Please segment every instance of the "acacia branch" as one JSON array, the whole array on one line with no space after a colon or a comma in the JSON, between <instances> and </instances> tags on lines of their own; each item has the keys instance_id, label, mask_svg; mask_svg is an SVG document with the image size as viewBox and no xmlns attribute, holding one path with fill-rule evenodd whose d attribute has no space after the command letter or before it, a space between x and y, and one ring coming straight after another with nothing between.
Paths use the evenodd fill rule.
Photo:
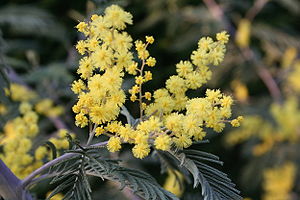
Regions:
<instances>
[{"instance_id":1,"label":"acacia branch","mask_svg":"<svg viewBox=\"0 0 300 200\"><path fill-rule=\"evenodd\" d=\"M24 190L21 186L21 180L18 179L10 169L6 166L4 162L0 159L0 197L4 198L6 200L32 200L32 198L26 190Z\"/></svg>"}]
</instances>

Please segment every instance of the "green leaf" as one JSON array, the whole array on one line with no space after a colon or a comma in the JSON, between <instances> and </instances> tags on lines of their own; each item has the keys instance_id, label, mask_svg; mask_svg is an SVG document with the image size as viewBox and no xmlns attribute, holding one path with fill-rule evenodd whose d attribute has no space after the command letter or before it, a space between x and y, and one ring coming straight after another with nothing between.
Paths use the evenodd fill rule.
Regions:
<instances>
[{"instance_id":1,"label":"green leaf","mask_svg":"<svg viewBox=\"0 0 300 200\"><path fill-rule=\"evenodd\" d=\"M129 169L121 166L117 163L106 160L101 159L96 159L91 156L86 168L90 174L109 180L119 182L122 190L125 186L126 187L130 188L133 192L145 199L151 199L156 200L154 199L168 200L175 199L173 200L179 199L171 193L163 189L156 181L152 176L142 171L134 169Z\"/></svg>"},{"instance_id":2,"label":"green leaf","mask_svg":"<svg viewBox=\"0 0 300 200\"><path fill-rule=\"evenodd\" d=\"M47 199L48 200L55 195L59 193L66 192L63 199L66 200L91 200L91 188L89 183L87 179L87 175L84 168L86 157L83 155L76 155L75 157L63 161L51 168L49 175L55 174L55 176L50 183L55 184L53 183L60 184L55 188Z\"/></svg>"},{"instance_id":3,"label":"green leaf","mask_svg":"<svg viewBox=\"0 0 300 200\"><path fill-rule=\"evenodd\" d=\"M139 170L126 168L119 165L119 161L117 160L106 159L101 157L100 149L86 149L82 147L79 149L67 151L74 154L74 157L62 161L53 166L43 177L53 177L50 184L58 184L57 186L48 199L58 193L66 192L64 199L83 200L90 200L91 189L87 177L89 175L120 183L120 189L127 187L144 199L159 200L179 200L176 196L162 188L151 175Z\"/></svg>"},{"instance_id":4,"label":"green leaf","mask_svg":"<svg viewBox=\"0 0 300 200\"><path fill-rule=\"evenodd\" d=\"M38 69L30 73L23 77L23 80L29 83L40 83L46 80L47 80L50 82L58 82L64 84L68 84L72 82L73 78L69 71L66 68L64 63L52 63L52 64L45 66L42 67L42 66Z\"/></svg>"},{"instance_id":5,"label":"green leaf","mask_svg":"<svg viewBox=\"0 0 300 200\"><path fill-rule=\"evenodd\" d=\"M65 28L59 24L57 19L45 10L38 8L30 6L19 6L13 5L15 6L7 6L0 9L0 25L9 25L10 31L15 33L28 35L32 36L33 35L46 37L54 39L60 41L66 45L69 45Z\"/></svg>"},{"instance_id":6,"label":"green leaf","mask_svg":"<svg viewBox=\"0 0 300 200\"><path fill-rule=\"evenodd\" d=\"M194 181L194 187L200 184L203 198L206 200L240 200L243 198L239 194L239 190L235 189L235 184L230 180L226 174L215 168L206 163L213 163L221 165L224 163L218 159L218 157L212 154L198 150L194 149L187 149L178 152L176 151L169 151L168 153L173 156L182 167L190 172L193 177Z\"/></svg>"}]
</instances>

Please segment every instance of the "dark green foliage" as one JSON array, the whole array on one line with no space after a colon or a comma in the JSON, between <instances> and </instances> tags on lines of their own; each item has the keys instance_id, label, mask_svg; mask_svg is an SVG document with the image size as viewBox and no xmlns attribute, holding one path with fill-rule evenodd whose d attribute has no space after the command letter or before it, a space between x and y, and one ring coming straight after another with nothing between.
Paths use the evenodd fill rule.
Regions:
<instances>
[{"instance_id":1,"label":"dark green foliage","mask_svg":"<svg viewBox=\"0 0 300 200\"><path fill-rule=\"evenodd\" d=\"M0 103L7 101L7 100L4 89L5 87L6 89L9 84L5 70L7 69L2 65L0 65Z\"/></svg>"},{"instance_id":2,"label":"dark green foliage","mask_svg":"<svg viewBox=\"0 0 300 200\"><path fill-rule=\"evenodd\" d=\"M54 17L45 10L39 8L28 6L22 6L10 6L4 7L0 9L0 25L2 26L6 25L13 34L32 35L51 38L59 41L65 43L67 37L65 28L61 25L58 22Z\"/></svg>"},{"instance_id":3,"label":"dark green foliage","mask_svg":"<svg viewBox=\"0 0 300 200\"><path fill-rule=\"evenodd\" d=\"M91 189L87 177L88 175L98 177L104 180L109 180L119 182L121 191L125 187L129 188L138 195L146 199L153 200L174 200L179 199L171 193L163 189L152 176L142 171L121 167L119 161L106 159L101 157L101 152L96 148L86 149L81 147L81 149L73 150L67 152L74 155L70 158L62 161L53 166L47 174L44 175L47 177L54 177L51 182L53 184L58 184L54 191L51 194L49 198L60 192L65 192L66 194L64 198L66 200L68 199L79 200L91 199Z\"/></svg>"},{"instance_id":4,"label":"dark green foliage","mask_svg":"<svg viewBox=\"0 0 300 200\"><path fill-rule=\"evenodd\" d=\"M0 103L7 101L6 94L5 96L4 88L8 87L9 83L9 80L8 80L6 71L8 70L7 67L7 66L4 60L3 47L5 43L5 42L2 37L2 33L0 29Z\"/></svg>"},{"instance_id":5,"label":"dark green foliage","mask_svg":"<svg viewBox=\"0 0 300 200\"><path fill-rule=\"evenodd\" d=\"M213 163L222 164L218 157L212 154L197 150L186 150L182 152L186 155L186 160L188 160L183 162L191 161L194 163L199 171L199 183L201 184L202 192L203 197L204 195L204 200L208 200L212 199L219 200L225 200L236 199L234 200L242 199L242 197L238 195L239 191L234 188L235 184L231 182L231 181L226 174L217 169L212 167L205 163L205 161Z\"/></svg>"},{"instance_id":6,"label":"dark green foliage","mask_svg":"<svg viewBox=\"0 0 300 200\"><path fill-rule=\"evenodd\" d=\"M177 151L173 150L168 153L163 152L159 152L159 156L166 167L176 168L186 174L187 169L193 177L194 188L200 185L202 194L204 200L241 200L242 198L239 194L239 190L235 189L235 184L231 182L227 175L219 170L207 164L208 163L215 163L221 165L224 163L218 159L218 157L212 154L203 151L192 149L185 149L187 150ZM170 160L173 156L173 162ZM181 166L179 168L176 166Z\"/></svg>"},{"instance_id":7,"label":"dark green foliage","mask_svg":"<svg viewBox=\"0 0 300 200\"><path fill-rule=\"evenodd\" d=\"M85 156L81 155L75 155L72 159L68 159L58 164L51 169L49 175L55 175L50 184L59 184L50 195L47 199L49 199L56 194L62 192L67 192L63 199L75 199L73 200L80 199L85 199L90 200L91 198L90 194L91 190L84 168Z\"/></svg>"}]
</instances>

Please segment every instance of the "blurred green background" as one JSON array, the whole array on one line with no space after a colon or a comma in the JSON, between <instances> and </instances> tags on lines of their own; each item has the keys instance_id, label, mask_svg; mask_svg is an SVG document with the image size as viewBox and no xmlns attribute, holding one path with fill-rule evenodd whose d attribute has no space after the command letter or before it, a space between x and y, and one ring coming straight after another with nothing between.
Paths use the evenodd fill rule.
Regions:
<instances>
[{"instance_id":1,"label":"blurred green background","mask_svg":"<svg viewBox=\"0 0 300 200\"><path fill-rule=\"evenodd\" d=\"M26 84L38 92L42 98L50 98L58 105L64 105L66 111L60 118L77 133L84 132L75 127L71 107L76 100L70 89L71 82L77 77L76 73L79 57L73 45L83 36L76 31L75 26L95 13L101 14L106 7L112 4L117 4L133 14L134 25L127 28L134 40L143 39L145 35L153 35L156 41L150 48L150 54L157 59L157 69L153 70L153 81L147 85L149 91L162 87L168 75L175 74L175 64L182 60L188 59L191 53L195 48L200 37L205 36L215 37L216 33L227 29L231 38L225 60L220 67L213 68L213 79L200 90L190 92L189 96L203 95L206 88L221 88L226 94L232 94L235 99L234 116L241 115L245 116L245 124L239 129L227 129L221 134L212 133L207 136L212 141L204 147L206 151L217 155L225 162L222 170L230 176L242 192L242 196L254 199L275 200L300 199L300 180L296 170L300 165L300 156L296 153L299 151L300 125L299 97L300 91L300 63L299 59L300 41L300 1L296 0L202 0L122 0L118 1L100 0L89 1L78 0L0 0L0 67L9 67L9 79L14 82ZM100 194L105 199L123 199L114 192L116 188L93 181L94 197ZM128 162L147 171L159 178L159 167L156 162L147 159L138 164L135 159ZM1 116L0 123L2 127L7 120L17 115L15 107L11 105L9 115ZM291 173L279 170L287 163L294 167ZM50 132L55 128L45 122L41 129ZM287 194L272 199L272 191L279 194ZM9 103L1 92L1 103ZM191 195L183 195L182 199L196 199ZM45 192L41 187L38 191L42 197ZM163 183L165 177L160 177L158 182ZM130 84L133 80L127 79L125 85ZM268 170L273 170L270 176L266 175ZM123 157L129 159L129 155L124 153ZM87 138L83 133L79 138Z\"/></svg>"}]
</instances>

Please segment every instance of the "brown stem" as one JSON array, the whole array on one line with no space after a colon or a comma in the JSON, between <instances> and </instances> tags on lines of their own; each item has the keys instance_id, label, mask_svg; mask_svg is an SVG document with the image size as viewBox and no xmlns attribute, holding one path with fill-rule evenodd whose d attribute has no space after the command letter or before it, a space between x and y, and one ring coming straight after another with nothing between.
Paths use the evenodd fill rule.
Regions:
<instances>
[{"instance_id":1,"label":"brown stem","mask_svg":"<svg viewBox=\"0 0 300 200\"><path fill-rule=\"evenodd\" d=\"M261 11L264 6L269 0L256 0L254 4L248 11L246 14L246 18L250 20L251 22L254 19L257 14Z\"/></svg>"},{"instance_id":2,"label":"brown stem","mask_svg":"<svg viewBox=\"0 0 300 200\"><path fill-rule=\"evenodd\" d=\"M280 102L282 97L281 91L280 90L276 82L272 76L269 70L265 67L263 65L254 55L253 51L249 48L243 48L245 49L241 49L243 55L246 60L254 62L256 71L258 75L264 83L268 89L272 97L276 102Z\"/></svg>"},{"instance_id":3,"label":"brown stem","mask_svg":"<svg viewBox=\"0 0 300 200\"><path fill-rule=\"evenodd\" d=\"M139 97L140 113L140 119L142 122L143 118L143 111L142 102L143 104L142 99L142 84L139 84ZM143 76L143 70L145 65L145 61L143 58L142 63L142 65L140 71L140 76Z\"/></svg>"},{"instance_id":4,"label":"brown stem","mask_svg":"<svg viewBox=\"0 0 300 200\"><path fill-rule=\"evenodd\" d=\"M261 80L263 81L270 93L272 97L276 102L280 101L282 97L281 92L276 82L267 68L265 68L261 62L256 58L254 52L248 47L246 48L240 48L240 51L245 60L253 63L255 66L256 71ZM236 30L235 29L231 24L224 14L224 12L220 6L214 1L216 0L203 0L203 1L214 18L219 21L223 23L228 30L230 30L231 34L231 35L235 35ZM252 19L254 18L267 2L269 0L257 0L254 5L248 12L247 14L247 18Z\"/></svg>"}]
</instances>

